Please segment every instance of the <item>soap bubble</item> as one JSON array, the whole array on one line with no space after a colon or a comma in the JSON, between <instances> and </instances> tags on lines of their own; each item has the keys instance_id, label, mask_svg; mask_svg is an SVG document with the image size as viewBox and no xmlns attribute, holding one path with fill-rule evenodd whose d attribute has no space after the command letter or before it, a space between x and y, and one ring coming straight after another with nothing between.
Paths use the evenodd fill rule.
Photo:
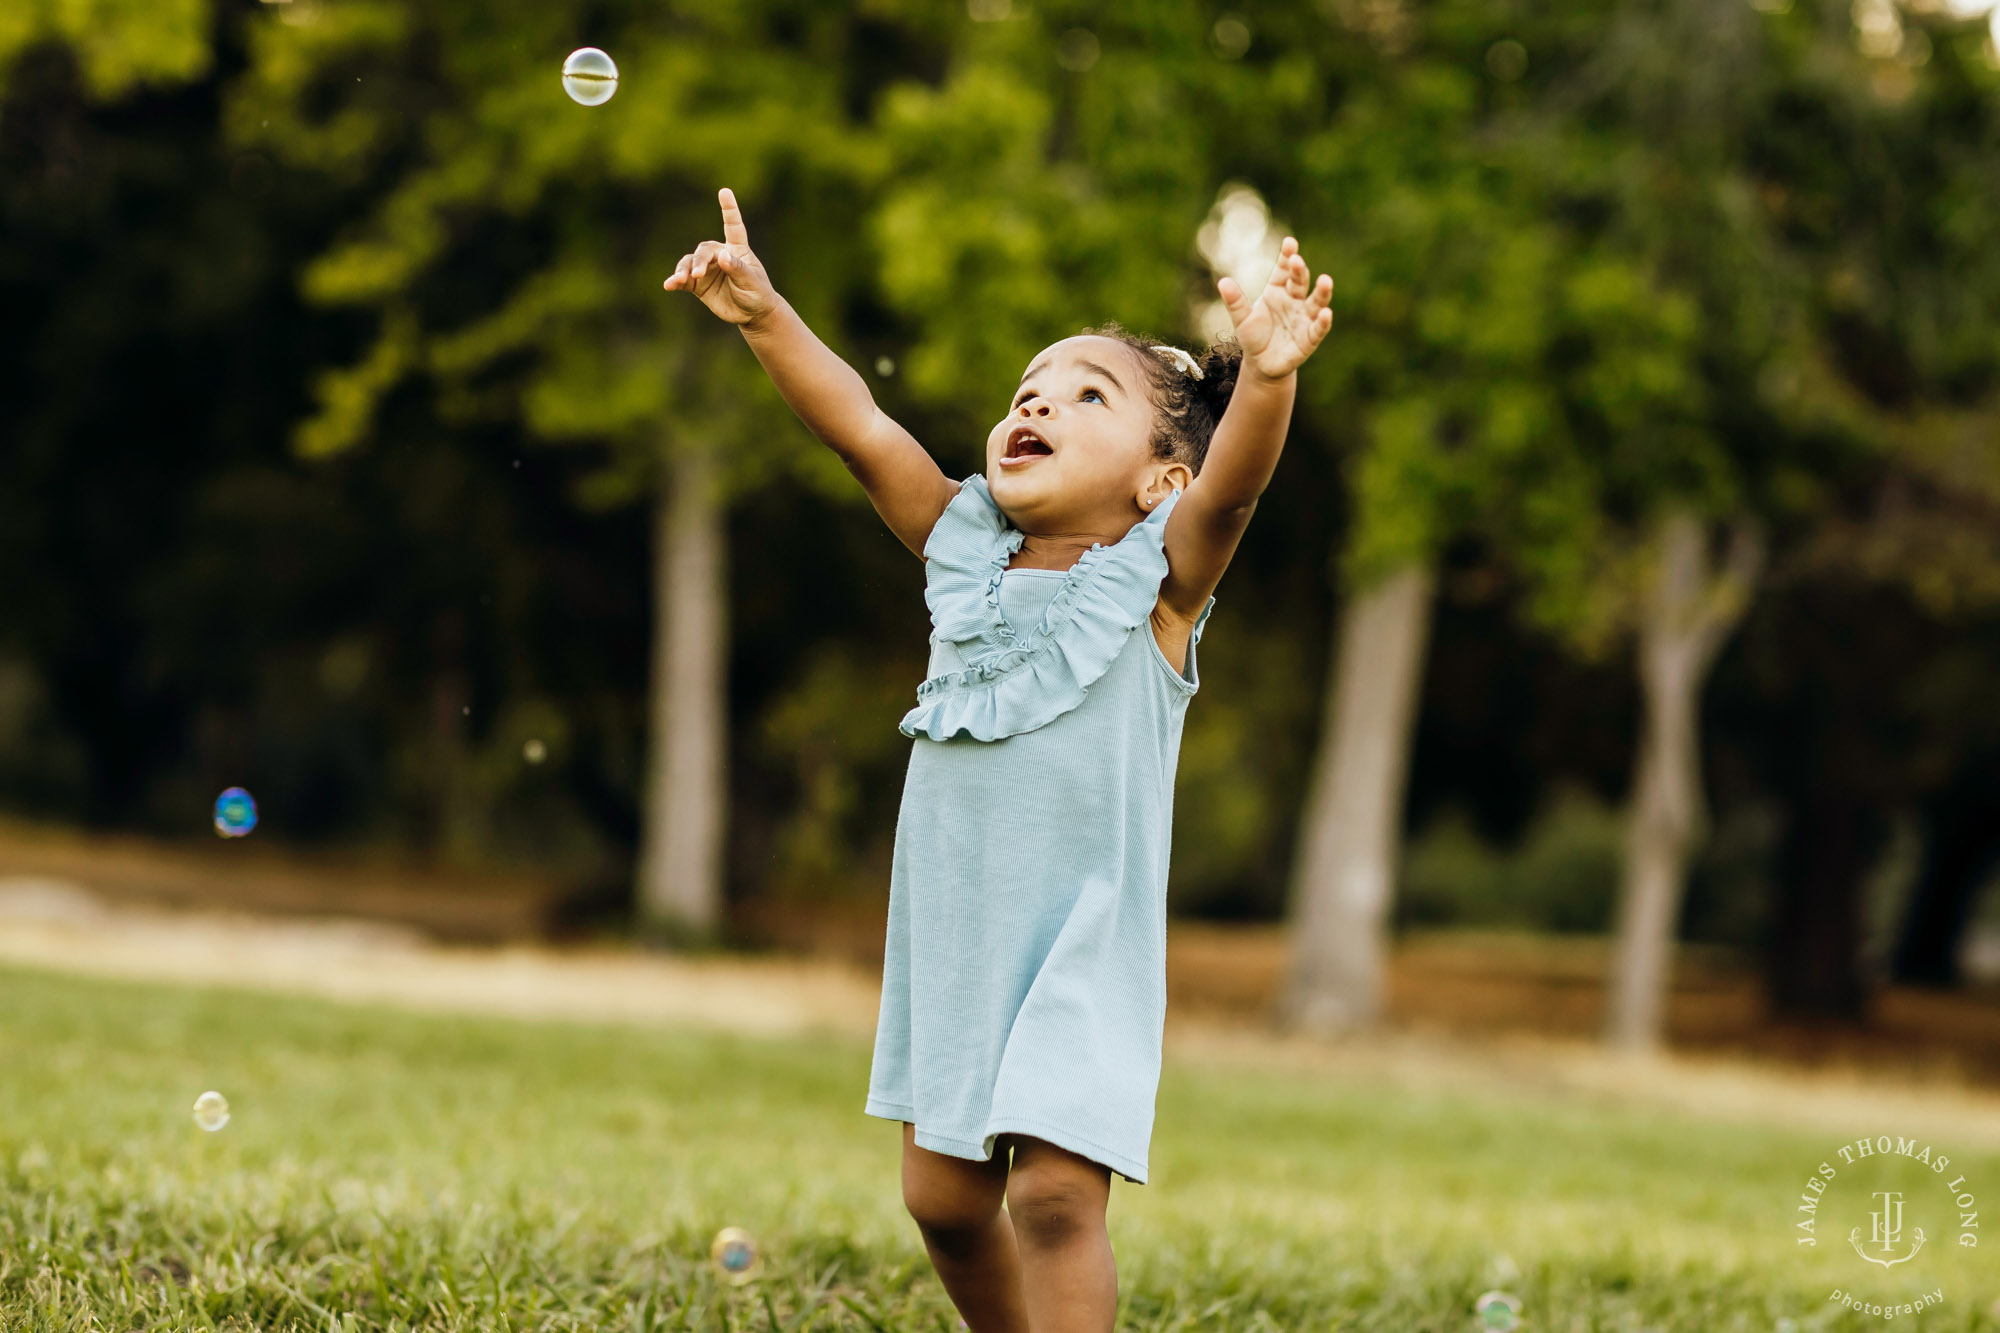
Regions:
<instances>
[{"instance_id":1,"label":"soap bubble","mask_svg":"<svg viewBox=\"0 0 2000 1333\"><path fill-rule=\"evenodd\" d=\"M1520 42L1510 39L1504 39L1494 43L1486 53L1485 62L1490 74L1500 82L1511 82L1523 77L1528 67L1529 60L1527 50Z\"/></svg>"},{"instance_id":2,"label":"soap bubble","mask_svg":"<svg viewBox=\"0 0 2000 1333\"><path fill-rule=\"evenodd\" d=\"M523 745L523 758L530 764L541 764L547 756L547 749L545 743L538 739L530 739Z\"/></svg>"},{"instance_id":3,"label":"soap bubble","mask_svg":"<svg viewBox=\"0 0 2000 1333\"><path fill-rule=\"evenodd\" d=\"M1101 52L1100 42L1092 32L1083 28L1073 28L1062 33L1057 42L1056 61L1065 70L1079 73L1089 71L1097 62Z\"/></svg>"},{"instance_id":4,"label":"soap bubble","mask_svg":"<svg viewBox=\"0 0 2000 1333\"><path fill-rule=\"evenodd\" d=\"M891 357L885 355L876 357L874 367L878 376L885 378L892 377L896 372L896 363Z\"/></svg>"},{"instance_id":5,"label":"soap bubble","mask_svg":"<svg viewBox=\"0 0 2000 1333\"><path fill-rule=\"evenodd\" d=\"M230 1116L227 1100L218 1092L212 1090L203 1092L193 1104L193 1117L196 1124L203 1130L211 1133L219 1131L228 1123Z\"/></svg>"},{"instance_id":6,"label":"soap bubble","mask_svg":"<svg viewBox=\"0 0 2000 1333\"><path fill-rule=\"evenodd\" d=\"M251 794L241 787L232 787L223 791L216 799L213 815L214 827L220 836L231 838L245 836L254 829L258 821L257 806Z\"/></svg>"},{"instance_id":7,"label":"soap bubble","mask_svg":"<svg viewBox=\"0 0 2000 1333\"><path fill-rule=\"evenodd\" d=\"M614 61L604 52L594 47L584 47L568 55L562 67L562 86L573 101L585 106L596 106L608 101L616 93L618 74Z\"/></svg>"},{"instance_id":8,"label":"soap bubble","mask_svg":"<svg viewBox=\"0 0 2000 1333\"><path fill-rule=\"evenodd\" d=\"M1251 30L1241 15L1225 14L1214 24L1211 35L1217 53L1226 59L1239 59L1248 51L1252 40Z\"/></svg>"},{"instance_id":9,"label":"soap bubble","mask_svg":"<svg viewBox=\"0 0 2000 1333\"><path fill-rule=\"evenodd\" d=\"M755 1240L742 1228L731 1226L718 1231L711 1248L711 1259L731 1283L740 1285L753 1279L760 1269L762 1262Z\"/></svg>"},{"instance_id":10,"label":"soap bubble","mask_svg":"<svg viewBox=\"0 0 2000 1333\"><path fill-rule=\"evenodd\" d=\"M1506 1292L1494 1290L1481 1294L1474 1303L1474 1311L1482 1329L1506 1331L1515 1329L1519 1322L1520 1301Z\"/></svg>"}]
</instances>

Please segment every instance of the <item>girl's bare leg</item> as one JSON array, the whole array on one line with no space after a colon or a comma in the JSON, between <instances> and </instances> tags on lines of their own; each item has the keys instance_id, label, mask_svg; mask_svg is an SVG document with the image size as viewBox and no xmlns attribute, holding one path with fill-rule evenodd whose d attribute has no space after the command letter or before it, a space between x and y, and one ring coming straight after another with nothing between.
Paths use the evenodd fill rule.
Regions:
<instances>
[{"instance_id":1,"label":"girl's bare leg","mask_svg":"<svg viewBox=\"0 0 2000 1333\"><path fill-rule=\"evenodd\" d=\"M1031 1326L1023 1294L1022 1267L1010 1214L1000 1206L1008 1193L1008 1152L1003 1138L988 1162L976 1162L933 1152L915 1145L913 1127L906 1122L903 1128L902 1188L906 1207L920 1228L928 1253L950 1297L973 1333L1029 1333Z\"/></svg>"},{"instance_id":2,"label":"girl's bare leg","mask_svg":"<svg viewBox=\"0 0 2000 1333\"><path fill-rule=\"evenodd\" d=\"M1037 1333L1111 1333L1116 1315L1116 1266L1106 1224L1110 1169L1045 1141L1009 1134L1000 1141L1013 1140L1012 1167L1006 1183L1007 1208L1018 1250L1029 1325Z\"/></svg>"}]
</instances>

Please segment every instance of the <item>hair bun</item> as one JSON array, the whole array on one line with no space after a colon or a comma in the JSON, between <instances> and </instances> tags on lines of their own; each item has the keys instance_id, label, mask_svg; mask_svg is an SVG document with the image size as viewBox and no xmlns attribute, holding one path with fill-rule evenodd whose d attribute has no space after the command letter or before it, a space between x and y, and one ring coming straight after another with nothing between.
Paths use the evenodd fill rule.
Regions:
<instances>
[{"instance_id":1,"label":"hair bun","mask_svg":"<svg viewBox=\"0 0 2000 1333\"><path fill-rule=\"evenodd\" d=\"M1208 408L1213 420L1220 422L1232 395L1242 363L1241 349L1234 341L1222 340L1211 344L1199 359L1203 375L1191 387L1196 398Z\"/></svg>"}]
</instances>

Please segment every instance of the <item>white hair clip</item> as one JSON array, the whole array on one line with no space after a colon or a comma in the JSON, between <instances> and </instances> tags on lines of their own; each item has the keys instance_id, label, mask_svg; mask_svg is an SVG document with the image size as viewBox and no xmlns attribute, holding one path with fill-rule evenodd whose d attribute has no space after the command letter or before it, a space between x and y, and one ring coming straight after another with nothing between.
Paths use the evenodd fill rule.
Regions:
<instances>
[{"instance_id":1,"label":"white hair clip","mask_svg":"<svg viewBox=\"0 0 2000 1333\"><path fill-rule=\"evenodd\" d=\"M1150 350L1163 355L1175 362L1182 371L1194 379L1200 381L1203 377L1203 372L1196 360L1185 350L1165 344L1151 345Z\"/></svg>"}]
</instances>

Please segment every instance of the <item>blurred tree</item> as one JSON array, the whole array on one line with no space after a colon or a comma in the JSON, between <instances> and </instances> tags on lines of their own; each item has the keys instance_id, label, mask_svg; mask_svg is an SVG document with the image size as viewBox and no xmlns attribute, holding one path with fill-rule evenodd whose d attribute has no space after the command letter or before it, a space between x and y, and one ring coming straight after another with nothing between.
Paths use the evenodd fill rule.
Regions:
<instances>
[{"instance_id":1,"label":"blurred tree","mask_svg":"<svg viewBox=\"0 0 2000 1333\"><path fill-rule=\"evenodd\" d=\"M1991 334L2000 313L2000 260L1990 242L2000 224L2000 82L1986 25L1952 11L1857 5L1851 30L1841 6L1791 18L1782 30L1799 55L1747 151L1762 208L1814 278L1806 298L1817 354L1770 387L1820 437L1861 442L1859 465L1819 468L1814 521L1793 546L1784 574L1789 596L1815 613L1766 640L1756 666L1769 675L1772 715L1789 721L1763 766L1792 808L1779 859L1776 937L1767 957L1767 997L1777 1015L1863 1020L1871 991L1856 947L1876 837L1894 808L1913 805L1925 814L1926 849L1892 966L1897 977L1936 983L1954 977L1956 948L1992 847L1989 779L2000 726L1989 688L1992 614L2000 602L2000 405L2000 355Z\"/></svg>"},{"instance_id":2,"label":"blurred tree","mask_svg":"<svg viewBox=\"0 0 2000 1333\"><path fill-rule=\"evenodd\" d=\"M830 327L857 266L852 228L824 226L826 216L856 216L872 160L857 126L876 66L902 50L903 35L880 21L779 1L606 13L574 5L446 6L417 13L389 3L325 6L263 26L233 104L236 137L340 178L384 174L394 182L375 218L321 256L304 277L312 300L379 309L379 336L359 362L320 378L318 411L295 437L301 455L324 458L360 444L383 397L410 376L431 381L446 419L463 424L517 415L544 438L610 441L613 462L579 487L578 500L597 507L653 495L654 652L638 897L642 918L668 933L712 933L722 906L725 809L727 597L723 520L729 499L782 473L835 489L845 476L821 451L807 449L734 335L658 291L680 254L718 231L714 187L734 185L789 296L814 323ZM556 73L566 49L587 39L613 52L622 80L612 101L588 110L564 98Z\"/></svg>"},{"instance_id":3,"label":"blurred tree","mask_svg":"<svg viewBox=\"0 0 2000 1333\"><path fill-rule=\"evenodd\" d=\"M63 3L58 0L19 0L0 12L0 90L22 55L39 47L58 47L72 54L90 96L100 102L114 101L146 86L169 87L198 79L210 69L212 10L209 0L100 0L96 3Z\"/></svg>"}]
</instances>

